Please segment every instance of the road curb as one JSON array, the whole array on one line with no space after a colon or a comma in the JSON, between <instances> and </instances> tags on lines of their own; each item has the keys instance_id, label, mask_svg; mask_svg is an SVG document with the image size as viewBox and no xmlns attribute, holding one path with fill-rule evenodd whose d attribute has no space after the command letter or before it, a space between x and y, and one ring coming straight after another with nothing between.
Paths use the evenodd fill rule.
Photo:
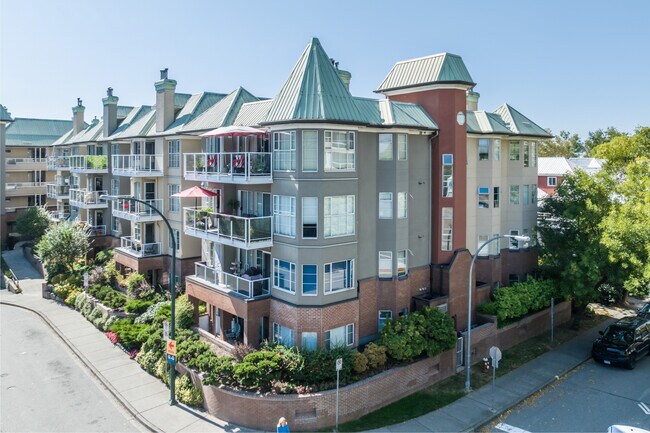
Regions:
<instances>
[{"instance_id":1,"label":"road curb","mask_svg":"<svg viewBox=\"0 0 650 433\"><path fill-rule=\"evenodd\" d=\"M153 425L132 406L101 374L94 366L58 329L45 314L32 308L6 301L0 299L0 305L4 305L23 309L31 312L39 316L55 333L62 341L92 373L95 377L106 389L143 427L152 432L163 433L161 429Z\"/></svg>"}]
</instances>

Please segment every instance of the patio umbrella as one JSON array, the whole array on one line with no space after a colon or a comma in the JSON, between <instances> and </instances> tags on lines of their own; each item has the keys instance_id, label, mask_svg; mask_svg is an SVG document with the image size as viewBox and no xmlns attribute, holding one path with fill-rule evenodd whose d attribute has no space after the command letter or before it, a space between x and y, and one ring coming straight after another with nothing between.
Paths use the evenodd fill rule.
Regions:
<instances>
[{"instance_id":1,"label":"patio umbrella","mask_svg":"<svg viewBox=\"0 0 650 433\"><path fill-rule=\"evenodd\" d=\"M230 126L222 127L209 131L200 135L203 137L208 137L231 136L235 137L244 136L259 136L264 135L268 132L263 129L255 128L247 126L234 126Z\"/></svg>"},{"instance_id":2,"label":"patio umbrella","mask_svg":"<svg viewBox=\"0 0 650 433\"><path fill-rule=\"evenodd\" d=\"M219 193L203 188L199 186L195 186L184 190L172 195L172 197L177 197L181 198L190 197L195 197L195 207L198 207L198 198L219 196Z\"/></svg>"}]
</instances>

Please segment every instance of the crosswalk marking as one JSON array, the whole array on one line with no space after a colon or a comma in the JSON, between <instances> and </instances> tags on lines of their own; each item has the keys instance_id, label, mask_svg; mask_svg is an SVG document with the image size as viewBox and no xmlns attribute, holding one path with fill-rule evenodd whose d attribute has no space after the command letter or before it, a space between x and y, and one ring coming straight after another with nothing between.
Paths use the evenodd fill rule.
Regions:
<instances>
[{"instance_id":1,"label":"crosswalk marking","mask_svg":"<svg viewBox=\"0 0 650 433\"><path fill-rule=\"evenodd\" d=\"M650 409L645 403L641 402L639 402L638 405L641 409L646 415L650 415Z\"/></svg>"},{"instance_id":2,"label":"crosswalk marking","mask_svg":"<svg viewBox=\"0 0 650 433\"><path fill-rule=\"evenodd\" d=\"M495 428L503 431L509 433L531 433L527 431L504 423L500 423L495 426Z\"/></svg>"}]
</instances>

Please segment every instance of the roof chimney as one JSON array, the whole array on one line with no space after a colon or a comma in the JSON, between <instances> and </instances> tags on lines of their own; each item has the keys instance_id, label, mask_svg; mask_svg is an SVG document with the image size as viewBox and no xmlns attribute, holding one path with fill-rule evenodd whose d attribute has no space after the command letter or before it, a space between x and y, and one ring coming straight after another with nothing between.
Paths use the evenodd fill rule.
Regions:
<instances>
[{"instance_id":1,"label":"roof chimney","mask_svg":"<svg viewBox=\"0 0 650 433\"><path fill-rule=\"evenodd\" d=\"M469 111L478 111L478 103L480 96L480 94L470 89L470 90L467 91L466 104L466 110Z\"/></svg>"},{"instance_id":2,"label":"roof chimney","mask_svg":"<svg viewBox=\"0 0 650 433\"><path fill-rule=\"evenodd\" d=\"M84 116L85 107L82 104L82 100L79 98L77 98L77 105L72 108L73 116L73 134L75 135L82 131L85 127Z\"/></svg>"},{"instance_id":3,"label":"roof chimney","mask_svg":"<svg viewBox=\"0 0 650 433\"><path fill-rule=\"evenodd\" d=\"M113 95L113 88L108 86L107 93L107 97L102 99L103 105L103 136L106 137L110 136L116 129L118 125L117 120L117 105L119 98Z\"/></svg>"},{"instance_id":4,"label":"roof chimney","mask_svg":"<svg viewBox=\"0 0 650 433\"><path fill-rule=\"evenodd\" d=\"M175 90L177 83L176 81L168 78L168 68L160 70L160 81L155 82L156 96L156 132L162 132L173 122L175 113Z\"/></svg>"},{"instance_id":5,"label":"roof chimney","mask_svg":"<svg viewBox=\"0 0 650 433\"><path fill-rule=\"evenodd\" d=\"M335 68L337 73L343 84L348 91L350 90L349 87L351 79L351 74L349 71L341 70L339 68L339 62L332 58L330 58L330 61Z\"/></svg>"}]
</instances>

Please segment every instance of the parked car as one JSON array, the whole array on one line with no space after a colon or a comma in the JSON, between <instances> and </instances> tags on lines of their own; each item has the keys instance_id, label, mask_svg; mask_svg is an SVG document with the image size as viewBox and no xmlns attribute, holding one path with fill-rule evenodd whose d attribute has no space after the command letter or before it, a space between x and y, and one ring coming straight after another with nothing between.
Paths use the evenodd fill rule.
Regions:
<instances>
[{"instance_id":1,"label":"parked car","mask_svg":"<svg viewBox=\"0 0 650 433\"><path fill-rule=\"evenodd\" d=\"M606 364L616 364L623 365L630 369L634 368L637 361L650 352L650 320L645 319L637 316L638 317L628 317L621 319L607 327L605 331L598 331L602 336L594 341L592 349L592 357L598 362L602 362Z\"/></svg>"},{"instance_id":2,"label":"parked car","mask_svg":"<svg viewBox=\"0 0 650 433\"><path fill-rule=\"evenodd\" d=\"M645 303L639 310L637 316L645 319L650 320L650 303Z\"/></svg>"}]
</instances>

